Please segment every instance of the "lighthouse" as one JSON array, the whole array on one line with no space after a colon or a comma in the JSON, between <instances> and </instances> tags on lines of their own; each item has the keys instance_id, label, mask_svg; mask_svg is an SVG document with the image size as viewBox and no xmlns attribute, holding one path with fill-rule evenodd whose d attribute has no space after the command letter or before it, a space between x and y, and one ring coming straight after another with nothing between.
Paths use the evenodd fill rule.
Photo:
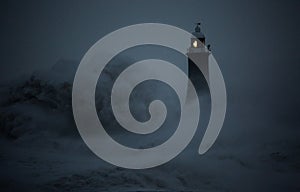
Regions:
<instances>
[{"instance_id":1,"label":"lighthouse","mask_svg":"<svg viewBox=\"0 0 300 192\"><path fill-rule=\"evenodd\" d=\"M187 53L188 59L188 74L190 79L193 79L196 74L197 67L194 62L195 61L203 74L209 74L209 60L208 60L210 52L209 47L210 46L206 47L205 42L205 37L203 33L201 32L200 23L196 23L195 31L192 34L190 46ZM209 79L207 79L207 83L209 83Z\"/></svg>"}]
</instances>

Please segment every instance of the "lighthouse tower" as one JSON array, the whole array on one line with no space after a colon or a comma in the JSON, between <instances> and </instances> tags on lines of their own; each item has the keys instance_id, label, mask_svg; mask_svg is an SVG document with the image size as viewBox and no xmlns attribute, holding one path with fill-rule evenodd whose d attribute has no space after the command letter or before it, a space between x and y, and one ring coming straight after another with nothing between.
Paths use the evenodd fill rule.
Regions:
<instances>
[{"instance_id":1,"label":"lighthouse tower","mask_svg":"<svg viewBox=\"0 0 300 192\"><path fill-rule=\"evenodd\" d=\"M205 46L205 37L200 28L200 23L197 23L195 29L195 30L192 34L190 47L188 49L188 54L187 52L188 60L188 72L189 78L193 79L193 77L196 73L197 67L193 61L195 61L200 69L204 76L207 76L204 74L209 74L209 63L208 58L210 53L209 49ZM207 83L209 83L209 79L207 79Z\"/></svg>"}]
</instances>

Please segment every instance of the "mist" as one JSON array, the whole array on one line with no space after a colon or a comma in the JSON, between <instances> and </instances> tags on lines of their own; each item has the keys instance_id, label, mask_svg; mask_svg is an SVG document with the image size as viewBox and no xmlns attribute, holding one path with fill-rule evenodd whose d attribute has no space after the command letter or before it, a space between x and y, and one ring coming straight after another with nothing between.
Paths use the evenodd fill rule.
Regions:
<instances>
[{"instance_id":1,"label":"mist","mask_svg":"<svg viewBox=\"0 0 300 192\"><path fill-rule=\"evenodd\" d=\"M298 191L300 187L297 181L299 177L300 96L299 85L299 56L297 47L299 43L299 1L272 1L198 1L194 0L180 1L163 0L143 1L133 0L115 1L55 1L46 2L34 1L3 1L0 7L1 23L0 104L0 191L67 191L138 191L142 190L171 191ZM196 86L200 101L201 115L197 132L189 146L178 156L166 164L152 169L142 170L129 170L116 167L100 159L90 151L79 135L73 118L71 102L72 83L78 66L83 56L92 45L107 34L122 27L140 23L162 23L176 26L192 33L195 22L201 22L201 30L205 34L207 44L211 44L212 53L218 62L226 84L228 103L225 121L221 132L215 144L205 155L199 155L197 151L209 119L210 109L210 93L201 71L195 71L195 76L191 79ZM187 58L173 50L157 46L138 46L125 51L111 60L99 78L96 91L96 106L99 119L115 140L129 147L146 148L161 144L173 134L180 118L180 108L177 94L167 85L158 81L146 81L135 88L130 97L130 108L133 115L138 121L147 121L149 117L148 107L152 100L161 99L168 108L168 115L160 130L146 136L130 133L121 127L115 119L110 104L110 94L114 81L125 68L140 60L152 58L166 60L181 68L186 74Z\"/></svg>"}]
</instances>

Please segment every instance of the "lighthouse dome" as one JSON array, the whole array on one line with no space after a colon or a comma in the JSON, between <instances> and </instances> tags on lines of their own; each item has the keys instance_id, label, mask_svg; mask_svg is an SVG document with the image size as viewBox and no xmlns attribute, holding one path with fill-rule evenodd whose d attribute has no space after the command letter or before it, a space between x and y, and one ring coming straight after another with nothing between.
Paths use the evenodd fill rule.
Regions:
<instances>
[{"instance_id":1,"label":"lighthouse dome","mask_svg":"<svg viewBox=\"0 0 300 192\"><path fill-rule=\"evenodd\" d=\"M201 39L205 39L205 37L203 33L201 32L201 28L200 27L201 23L196 23L195 31L192 33L196 38Z\"/></svg>"}]
</instances>

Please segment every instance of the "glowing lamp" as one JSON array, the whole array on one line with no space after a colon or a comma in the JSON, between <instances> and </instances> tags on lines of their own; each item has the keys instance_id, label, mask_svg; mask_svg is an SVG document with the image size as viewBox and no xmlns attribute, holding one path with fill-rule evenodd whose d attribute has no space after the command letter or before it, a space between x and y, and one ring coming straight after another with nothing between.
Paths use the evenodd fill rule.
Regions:
<instances>
[{"instance_id":1,"label":"glowing lamp","mask_svg":"<svg viewBox=\"0 0 300 192\"><path fill-rule=\"evenodd\" d=\"M195 40L193 43L193 47L196 48L198 47L198 42Z\"/></svg>"}]
</instances>

